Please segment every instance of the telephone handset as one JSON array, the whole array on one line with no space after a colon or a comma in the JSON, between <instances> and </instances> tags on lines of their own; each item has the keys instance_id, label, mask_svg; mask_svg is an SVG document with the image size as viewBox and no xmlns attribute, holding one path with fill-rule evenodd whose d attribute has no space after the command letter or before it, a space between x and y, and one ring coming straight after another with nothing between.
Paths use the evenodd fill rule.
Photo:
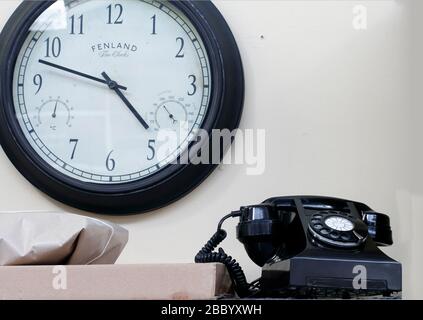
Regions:
<instances>
[{"instance_id":1,"label":"telephone handset","mask_svg":"<svg viewBox=\"0 0 423 320\"><path fill-rule=\"evenodd\" d=\"M257 296L306 296L313 297L342 295L342 297L354 295L390 295L401 291L401 264L385 255L378 247L393 245L389 216L375 212L363 203L334 198L314 196L296 196L271 198L258 205L245 206L227 215L219 222L217 231L195 257L196 263L220 262L225 264L233 281L235 290L240 297ZM225 219L238 217L237 238L243 243L249 257L262 268L262 277L252 283L248 283L242 269L236 261L226 254L222 248L213 251L226 237L226 231L221 228ZM360 268L364 268L365 276L357 285L356 276Z\"/></svg>"}]
</instances>

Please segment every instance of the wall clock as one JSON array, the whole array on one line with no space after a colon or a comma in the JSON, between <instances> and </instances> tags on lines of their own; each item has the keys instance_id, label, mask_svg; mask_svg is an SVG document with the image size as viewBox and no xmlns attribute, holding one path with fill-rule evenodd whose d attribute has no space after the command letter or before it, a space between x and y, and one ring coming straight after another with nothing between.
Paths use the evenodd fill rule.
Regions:
<instances>
[{"instance_id":1,"label":"wall clock","mask_svg":"<svg viewBox=\"0 0 423 320\"><path fill-rule=\"evenodd\" d=\"M102 0L69 0L65 1L24 1L13 14L1 33L0 64L0 141L5 152L17 169L35 186L55 199L81 209L101 213L122 214L148 211L165 205L182 197L203 181L216 167L212 164L175 164L176 159L207 140L197 140L199 130L226 129L233 130L238 126L242 112L244 91L243 71L239 52L233 36L223 17L210 1ZM159 154L160 142L157 137L163 130L175 133L179 141L174 150ZM180 130L183 123L185 130Z\"/></svg>"}]
</instances>

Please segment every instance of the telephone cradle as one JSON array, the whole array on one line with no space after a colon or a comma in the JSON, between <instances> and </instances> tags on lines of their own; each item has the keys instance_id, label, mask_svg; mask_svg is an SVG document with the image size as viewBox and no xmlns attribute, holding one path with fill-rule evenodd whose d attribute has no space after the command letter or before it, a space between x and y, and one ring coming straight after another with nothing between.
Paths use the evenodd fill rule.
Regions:
<instances>
[{"instance_id":1,"label":"telephone cradle","mask_svg":"<svg viewBox=\"0 0 423 320\"><path fill-rule=\"evenodd\" d=\"M325 298L356 298L374 296L382 296L386 298L399 298L402 290L402 268L400 263L392 259L382 252L379 247L393 245L389 216L374 211L363 203L335 198L316 196L272 197L259 205L245 206L225 216L219 223L217 231L195 257L196 263L220 262L225 264L233 281L235 292L241 297ZM249 284L242 269L236 260L226 254L222 248L214 250L226 237L226 231L221 228L224 220L238 216L237 237L243 244L248 255L262 270L261 278Z\"/></svg>"}]
</instances>

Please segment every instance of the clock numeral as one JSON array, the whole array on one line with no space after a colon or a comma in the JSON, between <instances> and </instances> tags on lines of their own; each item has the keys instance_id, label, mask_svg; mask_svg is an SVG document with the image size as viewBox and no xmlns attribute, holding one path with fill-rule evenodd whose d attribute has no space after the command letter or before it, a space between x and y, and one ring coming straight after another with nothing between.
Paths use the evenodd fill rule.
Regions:
<instances>
[{"instance_id":1,"label":"clock numeral","mask_svg":"<svg viewBox=\"0 0 423 320\"><path fill-rule=\"evenodd\" d=\"M38 94L42 87L43 80L41 75L40 74L36 74L33 79L33 84L36 86L38 86L37 91L36 90L35 95Z\"/></svg>"},{"instance_id":2,"label":"clock numeral","mask_svg":"<svg viewBox=\"0 0 423 320\"><path fill-rule=\"evenodd\" d=\"M196 81L197 79L195 75L190 75L188 78L192 81L190 85L191 85L192 89L192 91L188 91L188 95L191 96L195 95L195 94L197 91Z\"/></svg>"},{"instance_id":3,"label":"clock numeral","mask_svg":"<svg viewBox=\"0 0 423 320\"><path fill-rule=\"evenodd\" d=\"M155 156L155 140L149 140L148 143L148 147L151 152L151 156L147 155L147 160L153 160Z\"/></svg>"},{"instance_id":4,"label":"clock numeral","mask_svg":"<svg viewBox=\"0 0 423 320\"><path fill-rule=\"evenodd\" d=\"M73 35L77 34L82 35L84 34L83 28L84 22L84 16L82 15L80 15L77 19L74 14L70 17L71 25L71 30L70 34ZM79 20L79 24L77 27L76 25ZM79 30L76 30L77 29Z\"/></svg>"},{"instance_id":5,"label":"clock numeral","mask_svg":"<svg viewBox=\"0 0 423 320\"><path fill-rule=\"evenodd\" d=\"M70 159L74 159L75 153L79 140L80 139L70 139L69 142L70 144L74 144L73 147L73 148Z\"/></svg>"},{"instance_id":6,"label":"clock numeral","mask_svg":"<svg viewBox=\"0 0 423 320\"><path fill-rule=\"evenodd\" d=\"M113 149L108 155L106 161L106 167L108 171L113 171L115 169L115 165L116 165L115 161L112 157L111 159L111 154L113 153Z\"/></svg>"},{"instance_id":7,"label":"clock numeral","mask_svg":"<svg viewBox=\"0 0 423 320\"><path fill-rule=\"evenodd\" d=\"M152 33L150 34L155 35L157 34L156 31L156 15L154 15L151 17L152 23Z\"/></svg>"},{"instance_id":8,"label":"clock numeral","mask_svg":"<svg viewBox=\"0 0 423 320\"><path fill-rule=\"evenodd\" d=\"M120 4L115 4L114 6L110 5L107 7L108 11L108 20L107 24L123 24L123 18L122 20L123 10L123 6ZM113 11L115 10L117 11L117 15L115 15L116 19L115 18L113 23Z\"/></svg>"},{"instance_id":9,"label":"clock numeral","mask_svg":"<svg viewBox=\"0 0 423 320\"><path fill-rule=\"evenodd\" d=\"M176 40L177 43L180 43L180 48L176 56L176 58L182 58L184 57L184 53L183 51L185 42L183 38L182 37L178 37Z\"/></svg>"},{"instance_id":10,"label":"clock numeral","mask_svg":"<svg viewBox=\"0 0 423 320\"><path fill-rule=\"evenodd\" d=\"M61 41L59 37L54 37L52 41L50 38L50 37L45 40L46 46L46 53L45 57L48 58L49 58L52 56L56 58L60 56L61 52L62 44L61 46Z\"/></svg>"}]
</instances>

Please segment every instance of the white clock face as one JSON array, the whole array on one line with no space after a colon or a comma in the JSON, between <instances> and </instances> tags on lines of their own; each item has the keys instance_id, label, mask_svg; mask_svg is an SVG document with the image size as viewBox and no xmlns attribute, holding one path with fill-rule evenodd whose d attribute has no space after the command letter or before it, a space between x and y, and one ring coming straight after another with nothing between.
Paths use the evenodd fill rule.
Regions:
<instances>
[{"instance_id":1,"label":"white clock face","mask_svg":"<svg viewBox=\"0 0 423 320\"><path fill-rule=\"evenodd\" d=\"M342 217L331 217L325 220L325 224L332 229L337 231L346 232L354 230L354 224L349 220Z\"/></svg>"},{"instance_id":2,"label":"white clock face","mask_svg":"<svg viewBox=\"0 0 423 320\"><path fill-rule=\"evenodd\" d=\"M77 0L73 1L57 1L38 18L31 28L16 63L14 77L14 102L17 120L28 142L39 156L54 169L72 178L86 182L108 184L124 183L142 179L156 173L175 160L193 139L203 122L208 109L212 84L209 61L204 44L199 34L187 17L169 3L150 0ZM177 138L173 143L169 143L169 136Z\"/></svg>"}]
</instances>

